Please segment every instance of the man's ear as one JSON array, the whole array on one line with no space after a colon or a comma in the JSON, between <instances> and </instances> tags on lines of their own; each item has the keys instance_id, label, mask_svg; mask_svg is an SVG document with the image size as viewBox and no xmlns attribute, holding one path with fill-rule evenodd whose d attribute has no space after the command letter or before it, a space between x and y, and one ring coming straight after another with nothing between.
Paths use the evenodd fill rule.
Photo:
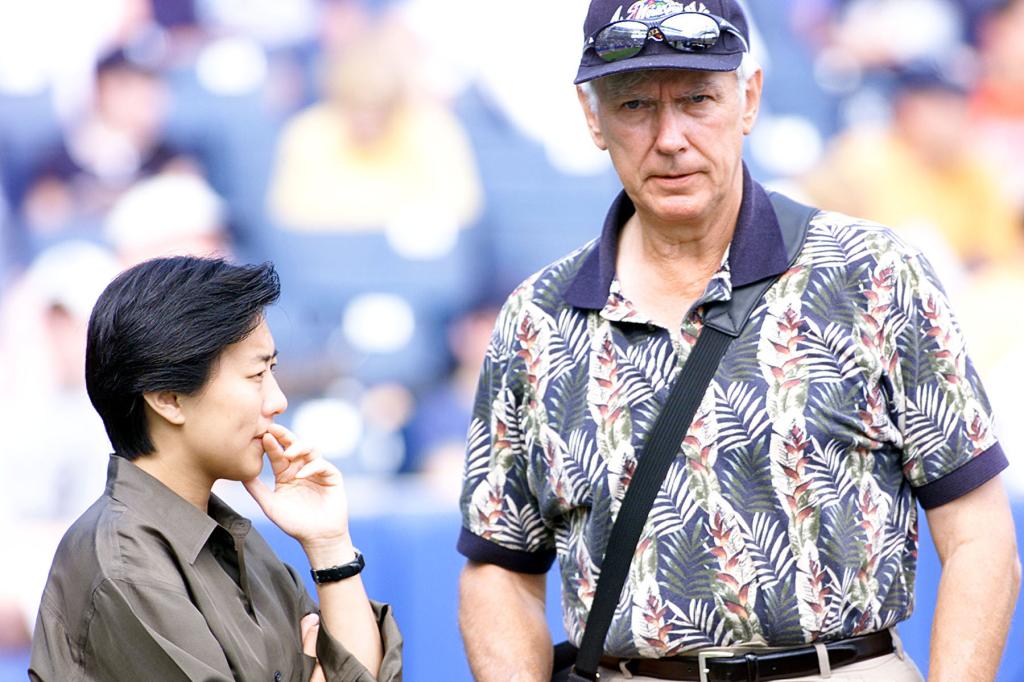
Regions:
<instances>
[{"instance_id":1,"label":"man's ear","mask_svg":"<svg viewBox=\"0 0 1024 682\"><path fill-rule=\"evenodd\" d=\"M143 397L147 405L158 417L162 418L171 424L181 426L185 421L185 415L183 411L179 394L172 391L160 391L144 393Z\"/></svg>"},{"instance_id":2,"label":"man's ear","mask_svg":"<svg viewBox=\"0 0 1024 682\"><path fill-rule=\"evenodd\" d=\"M595 144L601 150L606 151L608 148L603 135L598 117L596 112L592 106L589 96L582 86L577 85L577 95L586 118L588 129Z\"/></svg>"},{"instance_id":3,"label":"man's ear","mask_svg":"<svg viewBox=\"0 0 1024 682\"><path fill-rule=\"evenodd\" d=\"M746 93L746 107L743 113L743 131L744 135L749 135L752 131L757 120L759 111L763 86L763 70L758 69L745 85Z\"/></svg>"}]
</instances>

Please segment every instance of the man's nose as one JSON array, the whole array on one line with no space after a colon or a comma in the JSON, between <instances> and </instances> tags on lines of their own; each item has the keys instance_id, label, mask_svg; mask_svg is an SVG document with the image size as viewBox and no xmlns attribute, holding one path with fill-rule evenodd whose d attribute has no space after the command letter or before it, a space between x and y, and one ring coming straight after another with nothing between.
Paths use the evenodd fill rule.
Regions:
<instances>
[{"instance_id":1,"label":"man's nose","mask_svg":"<svg viewBox=\"0 0 1024 682\"><path fill-rule=\"evenodd\" d=\"M656 121L656 149L663 154L674 154L689 148L690 121L688 116L676 107L670 106L663 106L658 109Z\"/></svg>"}]
</instances>

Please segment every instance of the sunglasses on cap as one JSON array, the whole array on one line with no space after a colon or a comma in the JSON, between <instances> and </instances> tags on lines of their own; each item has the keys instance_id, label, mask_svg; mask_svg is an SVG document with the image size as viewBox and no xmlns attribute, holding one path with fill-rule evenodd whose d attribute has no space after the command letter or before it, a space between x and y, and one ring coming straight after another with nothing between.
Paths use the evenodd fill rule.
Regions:
<instances>
[{"instance_id":1,"label":"sunglasses on cap","mask_svg":"<svg viewBox=\"0 0 1024 682\"><path fill-rule=\"evenodd\" d=\"M604 62L614 62L633 57L641 51L649 39L666 44L681 52L703 52L717 45L724 30L734 35L742 42L743 52L749 51L747 41L734 25L722 18L698 12L684 12L668 16L653 23L634 20L617 21L603 27L587 40L583 50L593 49Z\"/></svg>"}]
</instances>

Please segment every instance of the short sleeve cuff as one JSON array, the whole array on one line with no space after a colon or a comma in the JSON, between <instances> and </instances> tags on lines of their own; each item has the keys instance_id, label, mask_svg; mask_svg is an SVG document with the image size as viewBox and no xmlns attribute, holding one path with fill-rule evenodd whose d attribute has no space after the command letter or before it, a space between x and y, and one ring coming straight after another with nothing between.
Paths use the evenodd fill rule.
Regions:
<instances>
[{"instance_id":1,"label":"short sleeve cuff","mask_svg":"<svg viewBox=\"0 0 1024 682\"><path fill-rule=\"evenodd\" d=\"M959 468L937 480L916 488L915 492L924 509L932 509L953 501L965 495L993 478L1008 467L1009 463L1000 445L996 444L975 457Z\"/></svg>"},{"instance_id":2,"label":"short sleeve cuff","mask_svg":"<svg viewBox=\"0 0 1024 682\"><path fill-rule=\"evenodd\" d=\"M329 633L321 622L317 642L317 655L327 679L348 682L399 682L402 678L402 652L403 640L389 606L371 600L371 606L381 635L383 654L379 674L375 677L339 642Z\"/></svg>"},{"instance_id":3,"label":"short sleeve cuff","mask_svg":"<svg viewBox=\"0 0 1024 682\"><path fill-rule=\"evenodd\" d=\"M555 551L526 552L508 549L474 534L462 527L457 546L458 551L470 560L482 563L493 564L514 572L540 575L547 573L555 559Z\"/></svg>"}]
</instances>

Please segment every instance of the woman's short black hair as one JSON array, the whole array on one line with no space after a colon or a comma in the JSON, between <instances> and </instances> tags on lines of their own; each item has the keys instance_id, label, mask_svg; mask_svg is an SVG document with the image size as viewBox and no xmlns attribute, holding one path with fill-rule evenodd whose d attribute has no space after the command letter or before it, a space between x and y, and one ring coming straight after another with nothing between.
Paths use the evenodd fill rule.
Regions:
<instances>
[{"instance_id":1,"label":"woman's short black hair","mask_svg":"<svg viewBox=\"0 0 1024 682\"><path fill-rule=\"evenodd\" d=\"M146 423L143 393L169 390L192 396L201 390L209 377L214 362L225 348L244 339L259 325L265 307L277 301L280 291L279 278L272 264L236 265L217 259L185 256L153 259L126 270L111 282L98 299L89 321L85 372L88 395L104 424L116 454L132 460L155 450Z\"/></svg>"}]
</instances>

